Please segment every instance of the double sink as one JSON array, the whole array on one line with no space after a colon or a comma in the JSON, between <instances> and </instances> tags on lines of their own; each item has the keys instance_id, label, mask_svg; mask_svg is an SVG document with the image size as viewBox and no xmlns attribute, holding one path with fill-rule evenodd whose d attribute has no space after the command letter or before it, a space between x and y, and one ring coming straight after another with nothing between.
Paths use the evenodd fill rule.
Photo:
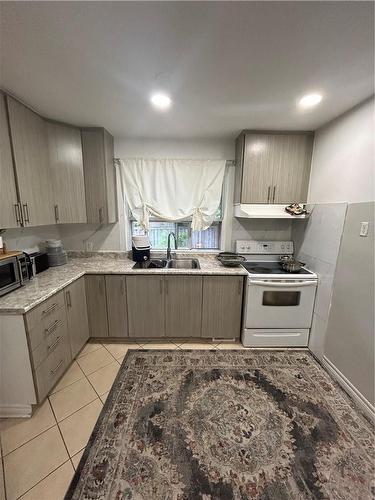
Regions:
<instances>
[{"instance_id":1,"label":"double sink","mask_svg":"<svg viewBox=\"0 0 375 500\"><path fill-rule=\"evenodd\" d=\"M169 269L180 269L199 270L200 268L199 259L181 258L169 260L165 259L151 259L145 262L140 263L136 263L133 267L133 269Z\"/></svg>"}]
</instances>

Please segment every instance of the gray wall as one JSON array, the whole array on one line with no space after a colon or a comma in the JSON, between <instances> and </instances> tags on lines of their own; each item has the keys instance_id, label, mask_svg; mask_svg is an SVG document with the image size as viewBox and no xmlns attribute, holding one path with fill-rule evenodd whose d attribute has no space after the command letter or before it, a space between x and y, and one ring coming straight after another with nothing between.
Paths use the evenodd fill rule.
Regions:
<instances>
[{"instance_id":1,"label":"gray wall","mask_svg":"<svg viewBox=\"0 0 375 500\"><path fill-rule=\"evenodd\" d=\"M349 204L346 217L333 285L332 304L328 323L325 347L325 356L361 393L370 403L374 405L374 217L375 203ZM360 225L361 221L370 221L368 237L359 237Z\"/></svg>"}]
</instances>

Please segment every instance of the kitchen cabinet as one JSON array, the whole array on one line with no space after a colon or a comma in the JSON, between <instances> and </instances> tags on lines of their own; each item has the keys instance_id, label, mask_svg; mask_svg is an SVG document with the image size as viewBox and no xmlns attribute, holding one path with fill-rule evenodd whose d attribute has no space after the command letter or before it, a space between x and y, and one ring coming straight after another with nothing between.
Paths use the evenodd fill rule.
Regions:
<instances>
[{"instance_id":1,"label":"kitchen cabinet","mask_svg":"<svg viewBox=\"0 0 375 500\"><path fill-rule=\"evenodd\" d=\"M313 132L290 133L272 132L266 133L245 131L236 140L236 169L235 192L235 203L251 204L262 203L288 204L293 202L306 203L310 173L313 141Z\"/></svg>"},{"instance_id":2,"label":"kitchen cabinet","mask_svg":"<svg viewBox=\"0 0 375 500\"><path fill-rule=\"evenodd\" d=\"M87 311L89 320L89 326L90 336L93 337L99 338L108 336L107 303L106 298L105 275L85 275Z\"/></svg>"},{"instance_id":3,"label":"kitchen cabinet","mask_svg":"<svg viewBox=\"0 0 375 500\"><path fill-rule=\"evenodd\" d=\"M122 275L108 275L105 277L106 287L106 297L108 317L108 333L109 337L128 337L128 319L127 308L126 285L126 277Z\"/></svg>"},{"instance_id":4,"label":"kitchen cabinet","mask_svg":"<svg viewBox=\"0 0 375 500\"><path fill-rule=\"evenodd\" d=\"M242 303L244 280L243 276L203 276L203 283L202 325L202 337L213 338L239 338L241 331L241 319Z\"/></svg>"},{"instance_id":5,"label":"kitchen cabinet","mask_svg":"<svg viewBox=\"0 0 375 500\"><path fill-rule=\"evenodd\" d=\"M166 337L201 337L202 303L202 276L177 275L179 276L166 276L164 279Z\"/></svg>"},{"instance_id":6,"label":"kitchen cabinet","mask_svg":"<svg viewBox=\"0 0 375 500\"><path fill-rule=\"evenodd\" d=\"M82 135L83 161L85 184L87 219L87 223L113 223L117 221L117 202L114 164L113 160L114 154L113 138L104 128L82 128Z\"/></svg>"},{"instance_id":7,"label":"kitchen cabinet","mask_svg":"<svg viewBox=\"0 0 375 500\"><path fill-rule=\"evenodd\" d=\"M75 358L86 343L89 338L89 329L85 288L85 278L82 277L64 289L64 293L67 319L68 333L72 358Z\"/></svg>"},{"instance_id":8,"label":"kitchen cabinet","mask_svg":"<svg viewBox=\"0 0 375 500\"><path fill-rule=\"evenodd\" d=\"M54 206L55 223L82 223L87 222L85 197L81 133L80 129L75 127L55 122L47 121L46 124L48 140L49 156L49 163L50 167Z\"/></svg>"},{"instance_id":9,"label":"kitchen cabinet","mask_svg":"<svg viewBox=\"0 0 375 500\"><path fill-rule=\"evenodd\" d=\"M128 321L129 337L145 338L158 337L165 337L165 332L164 294L164 280L162 275L144 276L146 275L129 275L126 279L127 289Z\"/></svg>"},{"instance_id":10,"label":"kitchen cabinet","mask_svg":"<svg viewBox=\"0 0 375 500\"><path fill-rule=\"evenodd\" d=\"M22 212L20 218L24 226L46 225L55 223L52 193L52 187L49 166L47 134L45 122L43 118L10 96L6 96L7 107L9 116L10 135L14 158L15 171L20 205Z\"/></svg>"},{"instance_id":11,"label":"kitchen cabinet","mask_svg":"<svg viewBox=\"0 0 375 500\"><path fill-rule=\"evenodd\" d=\"M0 211L0 228L13 228L21 225L21 221L18 202L12 156L9 132L6 108L4 93L0 92L0 176L1 182Z\"/></svg>"}]
</instances>

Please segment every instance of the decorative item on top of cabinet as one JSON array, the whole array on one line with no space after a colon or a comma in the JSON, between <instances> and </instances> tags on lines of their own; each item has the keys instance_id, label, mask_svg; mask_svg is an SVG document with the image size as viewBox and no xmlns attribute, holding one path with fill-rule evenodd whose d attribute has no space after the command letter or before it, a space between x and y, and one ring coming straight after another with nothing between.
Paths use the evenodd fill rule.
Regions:
<instances>
[{"instance_id":1,"label":"decorative item on top of cabinet","mask_svg":"<svg viewBox=\"0 0 375 500\"><path fill-rule=\"evenodd\" d=\"M103 128L82 128L82 135L83 161L86 198L87 223L113 223L117 221L117 200L115 176L113 137Z\"/></svg>"},{"instance_id":2,"label":"decorative item on top of cabinet","mask_svg":"<svg viewBox=\"0 0 375 500\"><path fill-rule=\"evenodd\" d=\"M4 94L0 91L0 181L1 185L0 206L0 228L10 228L22 226L22 220L19 202L18 202L12 155L9 132L8 122Z\"/></svg>"},{"instance_id":3,"label":"decorative item on top of cabinet","mask_svg":"<svg viewBox=\"0 0 375 500\"><path fill-rule=\"evenodd\" d=\"M235 203L252 204L260 203L283 204L288 204L293 202L306 203L310 173L313 141L314 136L312 132L271 132L243 131L236 141L236 169L235 192Z\"/></svg>"},{"instance_id":4,"label":"decorative item on top of cabinet","mask_svg":"<svg viewBox=\"0 0 375 500\"><path fill-rule=\"evenodd\" d=\"M203 276L203 283L202 327L202 337L213 338L239 338L241 331L241 321L244 280L243 276Z\"/></svg>"},{"instance_id":5,"label":"decorative item on top of cabinet","mask_svg":"<svg viewBox=\"0 0 375 500\"><path fill-rule=\"evenodd\" d=\"M108 326L107 309L106 290L105 275L86 275L85 278L86 294L87 310L89 322L90 337L99 338L108 337Z\"/></svg>"},{"instance_id":6,"label":"decorative item on top of cabinet","mask_svg":"<svg viewBox=\"0 0 375 500\"><path fill-rule=\"evenodd\" d=\"M76 127L52 121L46 121L47 132L48 136L49 157L54 201L54 213L56 223L82 223L87 222L86 209L82 151L81 130Z\"/></svg>"},{"instance_id":7,"label":"decorative item on top of cabinet","mask_svg":"<svg viewBox=\"0 0 375 500\"><path fill-rule=\"evenodd\" d=\"M89 338L89 329L87 309L85 287L85 278L83 276L64 289L64 292L68 330L72 357L74 359L86 343Z\"/></svg>"},{"instance_id":8,"label":"decorative item on top of cabinet","mask_svg":"<svg viewBox=\"0 0 375 500\"><path fill-rule=\"evenodd\" d=\"M108 316L108 333L109 337L116 337L120 338L124 337L128 337L128 317L127 308L126 285L126 277L123 275L108 275L105 277L106 287L106 292Z\"/></svg>"},{"instance_id":9,"label":"decorative item on top of cabinet","mask_svg":"<svg viewBox=\"0 0 375 500\"><path fill-rule=\"evenodd\" d=\"M40 116L7 94L6 99L9 119L10 135L19 197L20 217L23 226L32 226L54 224L55 222L52 194L52 187L49 166L47 133L44 119Z\"/></svg>"}]
</instances>

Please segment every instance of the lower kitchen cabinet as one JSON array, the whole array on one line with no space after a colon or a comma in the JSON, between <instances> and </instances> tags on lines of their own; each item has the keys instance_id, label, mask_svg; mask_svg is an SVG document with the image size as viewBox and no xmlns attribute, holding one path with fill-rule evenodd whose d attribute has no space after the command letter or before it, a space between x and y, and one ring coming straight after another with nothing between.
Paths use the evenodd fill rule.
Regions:
<instances>
[{"instance_id":1,"label":"lower kitchen cabinet","mask_svg":"<svg viewBox=\"0 0 375 500\"><path fill-rule=\"evenodd\" d=\"M106 291L106 297L108 317L108 331L109 337L116 337L120 338L124 337L128 337L128 317L127 308L126 285L126 277L123 275L108 275L105 277Z\"/></svg>"},{"instance_id":2,"label":"lower kitchen cabinet","mask_svg":"<svg viewBox=\"0 0 375 500\"><path fill-rule=\"evenodd\" d=\"M164 308L164 283L163 276L159 275L150 276L140 275L130 275L126 277L127 291L128 317L128 323L129 337L145 338L146 337L164 337L165 333Z\"/></svg>"},{"instance_id":3,"label":"lower kitchen cabinet","mask_svg":"<svg viewBox=\"0 0 375 500\"><path fill-rule=\"evenodd\" d=\"M241 322L242 300L244 281L243 276L205 276L203 279L203 294L202 317L202 337L213 338L240 338Z\"/></svg>"},{"instance_id":4,"label":"lower kitchen cabinet","mask_svg":"<svg viewBox=\"0 0 375 500\"><path fill-rule=\"evenodd\" d=\"M202 276L177 275L179 276L168 276L164 278L165 304L166 337L177 337L201 337L202 305Z\"/></svg>"},{"instance_id":5,"label":"lower kitchen cabinet","mask_svg":"<svg viewBox=\"0 0 375 500\"><path fill-rule=\"evenodd\" d=\"M73 358L78 354L89 338L89 328L87 311L85 287L85 279L82 277L64 289L66 311L71 353Z\"/></svg>"},{"instance_id":6,"label":"lower kitchen cabinet","mask_svg":"<svg viewBox=\"0 0 375 500\"><path fill-rule=\"evenodd\" d=\"M108 337L107 301L106 300L106 290L105 275L85 275L87 311L89 320L89 326L90 336L98 338L104 337Z\"/></svg>"}]
</instances>

